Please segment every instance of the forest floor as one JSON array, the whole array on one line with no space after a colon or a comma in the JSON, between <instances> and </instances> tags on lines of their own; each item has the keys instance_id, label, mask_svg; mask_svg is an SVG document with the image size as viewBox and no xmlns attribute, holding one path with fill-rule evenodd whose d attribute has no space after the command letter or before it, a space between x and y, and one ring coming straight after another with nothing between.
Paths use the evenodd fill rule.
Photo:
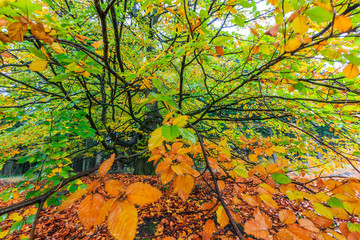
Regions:
<instances>
[{"instance_id":1,"label":"forest floor","mask_svg":"<svg viewBox=\"0 0 360 240\"><path fill-rule=\"evenodd\" d=\"M163 195L160 200L152 204L146 205L138 208L139 223L136 238L139 239L164 239L167 235L180 239L200 240L201 233L205 222L209 219L216 221L215 212L209 215L205 215L205 210L201 205L214 199L214 195L207 184L212 181L205 174L204 179L198 179L192 192L188 200L185 202L176 195L166 193L167 191L157 176L136 176L128 174L108 174L105 179L118 179L125 187L134 182L142 182L147 183L163 191ZM54 239L70 239L99 240L112 239L109 234L105 225L96 228L89 231L83 228L77 216L77 209L81 200L79 200L70 207L58 213L57 206L46 206L41 213L38 223L36 231L35 239L47 240ZM279 195L275 200L280 209L265 208L268 215L272 218L274 229L282 225L278 219L278 211L284 209L289 209L293 210L295 214L304 210L312 210L311 205L303 203L297 204L293 201L291 201L284 195ZM251 218L256 206L251 206L244 201L239 201L233 210L237 212L240 220L238 221L241 231L244 223ZM11 240L19 240L28 236L31 229L31 224L24 224L20 231L15 231L4 238ZM222 194L226 202L231 203L236 195L235 187L231 184L227 184ZM232 229L229 224L225 229L217 231L215 239L235 239L231 231ZM246 179L244 192L253 195L257 194L257 186L252 179ZM0 201L0 209L23 200L25 193L22 193L18 199L12 199L6 202ZM11 187L16 186L14 181L0 181L0 193ZM9 219L0 223L3 232L8 230L14 221ZM25 219L31 213L26 213L35 206L31 206L16 212ZM98 178L97 175L91 175L82 179L83 182L88 183ZM106 192L102 190L96 190L105 196ZM350 221L359 222L355 218ZM70 193L61 191L68 196ZM341 222L340 218L337 221Z\"/></svg>"}]
</instances>

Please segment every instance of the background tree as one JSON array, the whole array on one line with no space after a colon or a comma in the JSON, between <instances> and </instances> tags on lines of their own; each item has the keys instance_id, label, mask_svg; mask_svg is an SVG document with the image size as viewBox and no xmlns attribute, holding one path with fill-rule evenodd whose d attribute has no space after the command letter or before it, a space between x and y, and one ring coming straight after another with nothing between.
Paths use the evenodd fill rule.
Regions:
<instances>
[{"instance_id":1,"label":"background tree","mask_svg":"<svg viewBox=\"0 0 360 240\"><path fill-rule=\"evenodd\" d=\"M167 185L185 201L194 187L194 180L203 176L202 172L209 172L213 182L212 188L218 224L223 228L230 222L233 234L244 240L244 233L260 238L270 237L271 223L264 211L265 205L277 209L274 194L286 194L289 199L297 201L299 190L307 191L306 199L320 216L329 219L350 214L359 214L354 210L358 201L354 193L345 189L359 185L357 180L348 180L341 189L345 197L335 196L343 205L343 210L333 210L329 198L335 198L332 185L340 181L331 179L314 191L311 181L293 182L284 173L301 170L330 171L341 166L351 166L360 173L356 167L358 151L358 111L359 95L358 86L359 62L359 4L355 1L207 1L99 1L37 1L20 0L16 1L1 1L0 44L2 60L1 71L1 140L0 153L2 164L11 159L17 159L19 163L31 163L32 167L24 176L34 182L46 181L40 190L24 181L1 195L9 200L15 192L31 189L22 203L0 210L1 215L37 203L39 204L30 238L34 237L37 219L45 202L54 203L55 193L74 180L99 170L99 162L94 168L75 174L71 167L74 159L98 156L113 157L103 163L99 176L103 177L115 159L121 166L131 166L136 174L159 173L163 184ZM79 218L87 229L107 219L109 232L117 239L129 239L135 237L135 230L124 236L121 230L137 225L135 205L143 205L157 200L161 193L147 185L135 184L111 194L112 198L107 201L98 191L99 186L96 181L85 190L79 190L65 202L64 207L87 194L79 210ZM244 178L255 178L261 194L256 198L238 189L238 196L255 208L253 220L239 220L245 232L235 223L236 198L229 204L222 196L223 184L232 182L239 186ZM287 222L279 214L281 222L293 225L275 230L271 234L278 238L300 234L309 238L327 235L325 224L320 230L310 230L300 218ZM330 135L319 134L319 127L326 128ZM320 199L308 195L322 193L328 196ZM129 222L124 222L117 216L129 216ZM112 187L117 186L115 182L104 182ZM271 129L272 134L264 133L264 129ZM277 164L272 164L275 153ZM317 158L319 150L322 154L321 159ZM104 216L95 221L97 215Z\"/></svg>"}]
</instances>

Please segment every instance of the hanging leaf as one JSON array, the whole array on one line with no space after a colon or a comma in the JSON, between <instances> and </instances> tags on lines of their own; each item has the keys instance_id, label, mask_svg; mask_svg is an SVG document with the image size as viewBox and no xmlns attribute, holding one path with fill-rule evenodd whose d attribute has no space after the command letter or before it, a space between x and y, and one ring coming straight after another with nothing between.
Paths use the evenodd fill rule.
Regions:
<instances>
[{"instance_id":1,"label":"hanging leaf","mask_svg":"<svg viewBox=\"0 0 360 240\"><path fill-rule=\"evenodd\" d=\"M299 39L295 38L293 38L286 42L285 49L286 52L292 52L299 48L300 47L302 43Z\"/></svg>"},{"instance_id":2,"label":"hanging leaf","mask_svg":"<svg viewBox=\"0 0 360 240\"><path fill-rule=\"evenodd\" d=\"M61 54L65 53L65 51L58 42L53 42L55 43L52 43L51 47L56 53Z\"/></svg>"},{"instance_id":3,"label":"hanging leaf","mask_svg":"<svg viewBox=\"0 0 360 240\"><path fill-rule=\"evenodd\" d=\"M155 202L160 198L162 194L161 191L156 188L152 187L151 185L139 182L135 183L134 183L127 187L125 193L129 201L134 204L141 205L147 204Z\"/></svg>"},{"instance_id":4,"label":"hanging leaf","mask_svg":"<svg viewBox=\"0 0 360 240\"><path fill-rule=\"evenodd\" d=\"M119 181L114 179L110 179L110 180L105 181L105 189L108 194L113 197L117 197L118 196L125 191L125 190L123 186Z\"/></svg>"},{"instance_id":5,"label":"hanging leaf","mask_svg":"<svg viewBox=\"0 0 360 240\"><path fill-rule=\"evenodd\" d=\"M148 147L150 151L154 150L156 148L161 146L165 138L163 137L162 132L162 127L161 127L159 128L158 128L153 132L150 134L150 138L148 142Z\"/></svg>"},{"instance_id":6,"label":"hanging leaf","mask_svg":"<svg viewBox=\"0 0 360 240\"><path fill-rule=\"evenodd\" d=\"M89 191L85 190L87 189L83 189L79 190L69 196L66 201L63 202L58 208L58 212L60 212L65 209L72 205L74 203Z\"/></svg>"},{"instance_id":7,"label":"hanging leaf","mask_svg":"<svg viewBox=\"0 0 360 240\"><path fill-rule=\"evenodd\" d=\"M48 62L48 61L40 59L38 59L34 61L30 64L29 69L32 71L42 71L46 70Z\"/></svg>"},{"instance_id":8,"label":"hanging leaf","mask_svg":"<svg viewBox=\"0 0 360 240\"><path fill-rule=\"evenodd\" d=\"M279 31L280 25L278 24L274 26L269 29L265 32L265 34L273 37L276 37Z\"/></svg>"},{"instance_id":9,"label":"hanging leaf","mask_svg":"<svg viewBox=\"0 0 360 240\"><path fill-rule=\"evenodd\" d=\"M94 224L96 226L104 222L106 217L108 214L114 203L116 202L117 198L113 198L108 200L103 204L103 205L99 211L99 212Z\"/></svg>"},{"instance_id":10,"label":"hanging leaf","mask_svg":"<svg viewBox=\"0 0 360 240\"><path fill-rule=\"evenodd\" d=\"M215 46L216 52L219 56L223 56L224 55L224 51L222 47L220 46Z\"/></svg>"},{"instance_id":11,"label":"hanging leaf","mask_svg":"<svg viewBox=\"0 0 360 240\"><path fill-rule=\"evenodd\" d=\"M184 201L186 201L188 198L194 186L194 178L191 176L187 174L183 175L181 175L176 177L175 181L175 185L174 192L177 192L180 198Z\"/></svg>"},{"instance_id":12,"label":"hanging leaf","mask_svg":"<svg viewBox=\"0 0 360 240\"><path fill-rule=\"evenodd\" d=\"M103 162L100 166L98 171L98 175L100 176L104 176L110 169L113 164L115 157L115 153L111 155L110 158Z\"/></svg>"},{"instance_id":13,"label":"hanging leaf","mask_svg":"<svg viewBox=\"0 0 360 240\"><path fill-rule=\"evenodd\" d=\"M92 228L95 224L96 219L98 218L99 212L103 205L105 201L103 196L98 193L94 193L96 194L89 195L81 202L78 211L78 215L81 222L84 227L88 229Z\"/></svg>"},{"instance_id":14,"label":"hanging leaf","mask_svg":"<svg viewBox=\"0 0 360 240\"><path fill-rule=\"evenodd\" d=\"M15 22L10 24L7 29L8 31L8 35L11 40L21 42L23 41L25 33L27 32L28 25L20 21L19 22Z\"/></svg>"},{"instance_id":15,"label":"hanging leaf","mask_svg":"<svg viewBox=\"0 0 360 240\"><path fill-rule=\"evenodd\" d=\"M281 184L287 184L291 183L291 179L286 175L281 173L275 173L271 175L271 176L274 180L276 183Z\"/></svg>"},{"instance_id":16,"label":"hanging leaf","mask_svg":"<svg viewBox=\"0 0 360 240\"><path fill-rule=\"evenodd\" d=\"M351 29L352 27L352 22L350 18L343 15L338 15L340 16L336 16L334 20L334 26L333 24L334 29L339 31L341 33L345 32Z\"/></svg>"},{"instance_id":17,"label":"hanging leaf","mask_svg":"<svg viewBox=\"0 0 360 240\"><path fill-rule=\"evenodd\" d=\"M308 21L307 17L303 15L300 15L294 19L292 23L292 27L295 33L297 33L303 35L308 31L309 27L307 23Z\"/></svg>"},{"instance_id":18,"label":"hanging leaf","mask_svg":"<svg viewBox=\"0 0 360 240\"><path fill-rule=\"evenodd\" d=\"M346 78L351 79L357 77L359 74L359 70L358 66L352 64L348 64L343 70L343 74L344 74Z\"/></svg>"},{"instance_id":19,"label":"hanging leaf","mask_svg":"<svg viewBox=\"0 0 360 240\"><path fill-rule=\"evenodd\" d=\"M109 232L115 239L120 240L131 240L135 238L137 226L138 219L137 212L135 206L127 201L123 201L121 202L115 202L110 212L108 217L107 224Z\"/></svg>"}]
</instances>

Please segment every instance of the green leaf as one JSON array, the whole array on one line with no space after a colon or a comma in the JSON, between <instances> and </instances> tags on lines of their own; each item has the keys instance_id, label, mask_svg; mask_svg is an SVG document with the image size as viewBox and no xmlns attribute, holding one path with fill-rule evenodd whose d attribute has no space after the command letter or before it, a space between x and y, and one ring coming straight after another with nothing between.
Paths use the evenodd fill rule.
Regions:
<instances>
[{"instance_id":1,"label":"green leaf","mask_svg":"<svg viewBox=\"0 0 360 240\"><path fill-rule=\"evenodd\" d=\"M9 230L9 234L13 233L15 231L20 231L23 225L24 225L24 221L19 221L21 222L16 222L13 224L12 225Z\"/></svg>"},{"instance_id":2,"label":"green leaf","mask_svg":"<svg viewBox=\"0 0 360 240\"><path fill-rule=\"evenodd\" d=\"M353 232L355 231L360 232L360 224L352 223L351 222L347 222L347 226L350 231Z\"/></svg>"},{"instance_id":3,"label":"green leaf","mask_svg":"<svg viewBox=\"0 0 360 240\"><path fill-rule=\"evenodd\" d=\"M172 126L164 125L162 129L162 134L165 138L166 139L170 141L172 141L174 140L179 136L180 132L178 127L176 126Z\"/></svg>"},{"instance_id":4,"label":"green leaf","mask_svg":"<svg viewBox=\"0 0 360 240\"><path fill-rule=\"evenodd\" d=\"M344 209L344 206L342 201L337 198L333 197L331 197L327 202L327 204L331 207L336 207Z\"/></svg>"},{"instance_id":5,"label":"green leaf","mask_svg":"<svg viewBox=\"0 0 360 240\"><path fill-rule=\"evenodd\" d=\"M4 214L0 216L0 222L5 221L7 219L8 215L9 214Z\"/></svg>"},{"instance_id":6,"label":"green leaf","mask_svg":"<svg viewBox=\"0 0 360 240\"><path fill-rule=\"evenodd\" d=\"M9 4L19 9L24 13L27 15L31 14L32 13L37 10L42 10L41 5L32 3L31 1L27 0L17 0L16 2L12 2L8 1Z\"/></svg>"},{"instance_id":7,"label":"green leaf","mask_svg":"<svg viewBox=\"0 0 360 240\"><path fill-rule=\"evenodd\" d=\"M281 184L287 184L291 183L291 179L286 175L281 173L273 173L271 177L273 178L276 183Z\"/></svg>"},{"instance_id":8,"label":"green leaf","mask_svg":"<svg viewBox=\"0 0 360 240\"><path fill-rule=\"evenodd\" d=\"M65 73L59 74L52 78L50 81L55 82L61 82L65 80L69 77L73 76L75 74L71 72L67 72L69 73Z\"/></svg>"},{"instance_id":9,"label":"green leaf","mask_svg":"<svg viewBox=\"0 0 360 240\"><path fill-rule=\"evenodd\" d=\"M47 60L47 58L45 54L40 50L32 46L28 46L26 47L29 51L29 52L40 58L40 59Z\"/></svg>"},{"instance_id":10,"label":"green leaf","mask_svg":"<svg viewBox=\"0 0 360 240\"><path fill-rule=\"evenodd\" d=\"M313 7L315 8L308 9L305 13L310 19L318 23L326 22L331 21L333 17L331 13L324 9L320 7Z\"/></svg>"},{"instance_id":11,"label":"green leaf","mask_svg":"<svg viewBox=\"0 0 360 240\"><path fill-rule=\"evenodd\" d=\"M26 224L32 224L33 223L35 219L35 215L31 215L27 217L26 220Z\"/></svg>"},{"instance_id":12,"label":"green leaf","mask_svg":"<svg viewBox=\"0 0 360 240\"><path fill-rule=\"evenodd\" d=\"M197 140L197 139L194 133L191 131L187 129L181 128L179 128L181 136L185 139L190 141L192 144L196 144Z\"/></svg>"}]
</instances>

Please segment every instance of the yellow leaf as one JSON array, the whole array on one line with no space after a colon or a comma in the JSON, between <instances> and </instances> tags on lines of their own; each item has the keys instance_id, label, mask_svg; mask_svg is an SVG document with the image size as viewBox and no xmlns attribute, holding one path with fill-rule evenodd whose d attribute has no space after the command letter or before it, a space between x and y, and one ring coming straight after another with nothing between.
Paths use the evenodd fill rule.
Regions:
<instances>
[{"instance_id":1,"label":"yellow leaf","mask_svg":"<svg viewBox=\"0 0 360 240\"><path fill-rule=\"evenodd\" d=\"M81 202L78 211L78 216L80 220L80 221L85 228L88 229L92 228L94 226L99 214L100 209L102 208L105 201L102 195L98 193L94 193L96 194L89 195Z\"/></svg>"},{"instance_id":2,"label":"yellow leaf","mask_svg":"<svg viewBox=\"0 0 360 240\"><path fill-rule=\"evenodd\" d=\"M152 187L151 185L139 182L135 183L134 183L127 187L125 194L130 202L138 205L142 205L152 203L156 201L160 198L162 194L161 191L156 188Z\"/></svg>"},{"instance_id":3,"label":"yellow leaf","mask_svg":"<svg viewBox=\"0 0 360 240\"><path fill-rule=\"evenodd\" d=\"M21 42L23 41L25 33L27 32L28 25L20 21L19 22L15 22L10 24L7 29L8 31L8 36L9 36L11 40Z\"/></svg>"},{"instance_id":4,"label":"yellow leaf","mask_svg":"<svg viewBox=\"0 0 360 240\"><path fill-rule=\"evenodd\" d=\"M46 69L48 61L40 59L38 59L34 61L30 64L29 69L32 71L44 71Z\"/></svg>"},{"instance_id":5,"label":"yellow leaf","mask_svg":"<svg viewBox=\"0 0 360 240\"><path fill-rule=\"evenodd\" d=\"M61 46L59 43L55 42L51 45L51 47L56 53L60 54L65 53L65 51Z\"/></svg>"},{"instance_id":6,"label":"yellow leaf","mask_svg":"<svg viewBox=\"0 0 360 240\"><path fill-rule=\"evenodd\" d=\"M300 15L294 19L292 23L292 27L295 33L297 33L303 35L306 33L309 28L309 26L307 24L308 20L306 16L302 15Z\"/></svg>"},{"instance_id":7,"label":"yellow leaf","mask_svg":"<svg viewBox=\"0 0 360 240\"><path fill-rule=\"evenodd\" d=\"M331 207L333 208L330 208L331 213L336 217L344 220L348 220L349 218L348 214L344 209L336 207Z\"/></svg>"},{"instance_id":8,"label":"yellow leaf","mask_svg":"<svg viewBox=\"0 0 360 240\"><path fill-rule=\"evenodd\" d=\"M286 42L285 49L286 52L292 52L294 51L301 46L302 42L298 39L297 38L293 38Z\"/></svg>"},{"instance_id":9,"label":"yellow leaf","mask_svg":"<svg viewBox=\"0 0 360 240\"><path fill-rule=\"evenodd\" d=\"M7 235L9 231L10 230L6 230L4 231L0 231L0 239L4 239Z\"/></svg>"},{"instance_id":10,"label":"yellow leaf","mask_svg":"<svg viewBox=\"0 0 360 240\"><path fill-rule=\"evenodd\" d=\"M254 207L255 206L259 206L259 204L254 197L247 194L245 194L241 196L242 199L250 205Z\"/></svg>"},{"instance_id":11,"label":"yellow leaf","mask_svg":"<svg viewBox=\"0 0 360 240\"><path fill-rule=\"evenodd\" d=\"M13 213L8 217L11 221L12 220L17 222L22 220L23 218L24 217L18 214L20 213Z\"/></svg>"},{"instance_id":12,"label":"yellow leaf","mask_svg":"<svg viewBox=\"0 0 360 240\"><path fill-rule=\"evenodd\" d=\"M159 128L158 128L153 132L150 134L150 138L148 142L148 147L150 151L151 151L156 148L161 146L164 140L164 137L162 135L162 127L161 127Z\"/></svg>"},{"instance_id":13,"label":"yellow leaf","mask_svg":"<svg viewBox=\"0 0 360 240\"><path fill-rule=\"evenodd\" d=\"M334 216L333 215L329 209L330 208L328 208L321 204L320 203L312 202L315 212L329 219L333 220Z\"/></svg>"},{"instance_id":14,"label":"yellow leaf","mask_svg":"<svg viewBox=\"0 0 360 240\"><path fill-rule=\"evenodd\" d=\"M343 70L343 74L344 74L346 78L351 79L357 77L359 74L359 70L358 66L352 64L348 64Z\"/></svg>"},{"instance_id":15,"label":"yellow leaf","mask_svg":"<svg viewBox=\"0 0 360 240\"><path fill-rule=\"evenodd\" d=\"M261 196L260 194L260 199L268 206L272 208L278 209L279 207L277 203L272 199L272 197L266 194L262 194Z\"/></svg>"},{"instance_id":16,"label":"yellow leaf","mask_svg":"<svg viewBox=\"0 0 360 240\"><path fill-rule=\"evenodd\" d=\"M229 223L229 219L223 206L221 204L216 211L217 221L220 224L220 228L224 228Z\"/></svg>"},{"instance_id":17,"label":"yellow leaf","mask_svg":"<svg viewBox=\"0 0 360 240\"><path fill-rule=\"evenodd\" d=\"M71 205L79 199L88 192L87 191L86 189L82 189L75 192L68 197L67 200L62 203L58 208L58 212L60 212L65 209Z\"/></svg>"},{"instance_id":18,"label":"yellow leaf","mask_svg":"<svg viewBox=\"0 0 360 240\"><path fill-rule=\"evenodd\" d=\"M138 219L137 212L135 206L127 201L123 201L121 202L116 202L111 209L108 217L107 224L109 232L115 239L120 240L131 240L135 238L137 226Z\"/></svg>"},{"instance_id":19,"label":"yellow leaf","mask_svg":"<svg viewBox=\"0 0 360 240\"><path fill-rule=\"evenodd\" d=\"M291 210L283 210L279 212L279 218L281 222L287 224L291 224L295 222L296 221L296 217L293 211Z\"/></svg>"},{"instance_id":20,"label":"yellow leaf","mask_svg":"<svg viewBox=\"0 0 360 240\"><path fill-rule=\"evenodd\" d=\"M113 164L115 157L115 153L111 155L110 158L103 162L99 168L98 172L99 176L104 176L111 167Z\"/></svg>"},{"instance_id":21,"label":"yellow leaf","mask_svg":"<svg viewBox=\"0 0 360 240\"><path fill-rule=\"evenodd\" d=\"M343 15L338 15L340 16L335 17L334 24L333 26L336 31L337 29L340 33L345 32L351 29L352 27L352 22L350 18Z\"/></svg>"},{"instance_id":22,"label":"yellow leaf","mask_svg":"<svg viewBox=\"0 0 360 240\"><path fill-rule=\"evenodd\" d=\"M187 124L187 120L189 119L189 116L183 115L180 116L174 119L173 124L174 126L183 127Z\"/></svg>"}]
</instances>

